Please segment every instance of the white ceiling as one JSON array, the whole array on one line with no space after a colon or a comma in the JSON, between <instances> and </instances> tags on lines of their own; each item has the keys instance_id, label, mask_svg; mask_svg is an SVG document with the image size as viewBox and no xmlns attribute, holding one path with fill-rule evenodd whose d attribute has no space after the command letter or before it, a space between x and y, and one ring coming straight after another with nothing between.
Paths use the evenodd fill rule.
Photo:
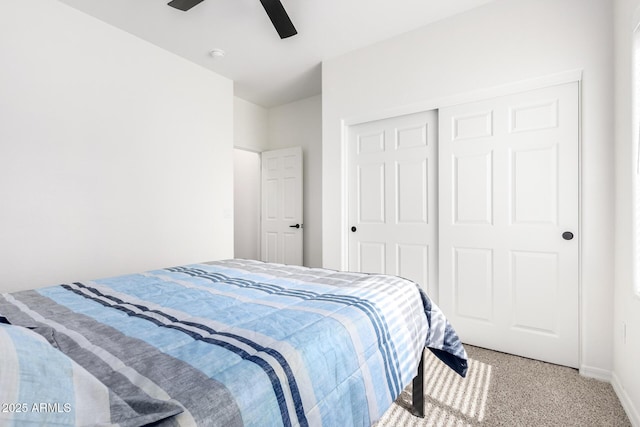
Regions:
<instances>
[{"instance_id":1,"label":"white ceiling","mask_svg":"<svg viewBox=\"0 0 640 427\"><path fill-rule=\"evenodd\" d=\"M60 0L73 7L233 80L235 95L264 107L276 106L321 93L321 61L386 39L487 3L494 0L281 0L298 32L296 36L281 40L274 29L259 0L206 0L185 13L168 6L168 0ZM221 59L215 59L208 53L215 48L223 49L227 54Z\"/></svg>"}]
</instances>

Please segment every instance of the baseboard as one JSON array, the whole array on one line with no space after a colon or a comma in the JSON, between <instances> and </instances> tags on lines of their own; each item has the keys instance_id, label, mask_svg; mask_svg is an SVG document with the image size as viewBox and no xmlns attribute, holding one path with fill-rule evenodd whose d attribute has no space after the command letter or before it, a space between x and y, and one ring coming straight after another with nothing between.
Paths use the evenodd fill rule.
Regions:
<instances>
[{"instance_id":1,"label":"baseboard","mask_svg":"<svg viewBox=\"0 0 640 427\"><path fill-rule=\"evenodd\" d=\"M611 382L612 386L622 405L633 427L640 427L640 408L636 407L622 386L617 376L614 371L611 376ZM635 402L636 404L639 402Z\"/></svg>"},{"instance_id":2,"label":"baseboard","mask_svg":"<svg viewBox=\"0 0 640 427\"><path fill-rule=\"evenodd\" d=\"M611 371L599 368L582 365L579 370L580 375L589 378L593 378L602 381L610 383L612 379L612 375Z\"/></svg>"}]
</instances>

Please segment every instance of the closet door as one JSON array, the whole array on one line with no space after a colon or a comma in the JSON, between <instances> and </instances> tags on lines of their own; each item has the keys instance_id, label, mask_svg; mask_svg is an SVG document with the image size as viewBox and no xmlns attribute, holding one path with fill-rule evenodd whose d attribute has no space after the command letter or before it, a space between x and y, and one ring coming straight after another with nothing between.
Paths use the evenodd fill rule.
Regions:
<instances>
[{"instance_id":1,"label":"closet door","mask_svg":"<svg viewBox=\"0 0 640 427\"><path fill-rule=\"evenodd\" d=\"M437 115L435 111L430 111L370 122L350 127L348 143L349 187L349 267L352 271L393 274L413 280L436 297L438 289L436 285L437 263L435 246L437 229L436 188L436 151Z\"/></svg>"},{"instance_id":2,"label":"closet door","mask_svg":"<svg viewBox=\"0 0 640 427\"><path fill-rule=\"evenodd\" d=\"M439 218L440 222L439 263L440 305L465 343L573 367L579 364L578 324L579 284L579 113L578 82L441 109L439 115Z\"/></svg>"}]
</instances>

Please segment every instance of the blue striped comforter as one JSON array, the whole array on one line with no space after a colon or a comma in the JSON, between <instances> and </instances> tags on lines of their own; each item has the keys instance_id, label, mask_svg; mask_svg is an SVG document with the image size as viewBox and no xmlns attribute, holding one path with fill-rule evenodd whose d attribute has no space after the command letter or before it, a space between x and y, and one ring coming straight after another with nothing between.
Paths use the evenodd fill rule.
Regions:
<instances>
[{"instance_id":1,"label":"blue striped comforter","mask_svg":"<svg viewBox=\"0 0 640 427\"><path fill-rule=\"evenodd\" d=\"M156 421L163 425L265 426L368 426L377 421L414 377L425 346L461 375L466 373L466 352L442 313L414 283L396 277L350 273L241 260L230 260L164 269L99 280L73 283L0 296L0 314L9 324L31 328L105 385L119 406L111 409L111 422L123 425L137 425L118 412L122 406L146 413L161 406L163 413ZM181 413L173 415L165 405L176 405ZM40 397L36 395L29 397L36 403Z\"/></svg>"}]
</instances>

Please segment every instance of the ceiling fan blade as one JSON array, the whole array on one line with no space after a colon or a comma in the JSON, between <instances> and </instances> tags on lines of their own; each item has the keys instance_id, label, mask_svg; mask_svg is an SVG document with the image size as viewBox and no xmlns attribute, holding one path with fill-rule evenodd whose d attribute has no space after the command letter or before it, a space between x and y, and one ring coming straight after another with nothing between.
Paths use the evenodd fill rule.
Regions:
<instances>
[{"instance_id":1,"label":"ceiling fan blade","mask_svg":"<svg viewBox=\"0 0 640 427\"><path fill-rule=\"evenodd\" d=\"M173 0L168 3L168 5L180 10L185 11L186 11L190 9L198 4L204 0Z\"/></svg>"},{"instance_id":2,"label":"ceiling fan blade","mask_svg":"<svg viewBox=\"0 0 640 427\"><path fill-rule=\"evenodd\" d=\"M298 33L291 21L280 0L260 0L266 12L273 24L281 39L288 38Z\"/></svg>"}]
</instances>

